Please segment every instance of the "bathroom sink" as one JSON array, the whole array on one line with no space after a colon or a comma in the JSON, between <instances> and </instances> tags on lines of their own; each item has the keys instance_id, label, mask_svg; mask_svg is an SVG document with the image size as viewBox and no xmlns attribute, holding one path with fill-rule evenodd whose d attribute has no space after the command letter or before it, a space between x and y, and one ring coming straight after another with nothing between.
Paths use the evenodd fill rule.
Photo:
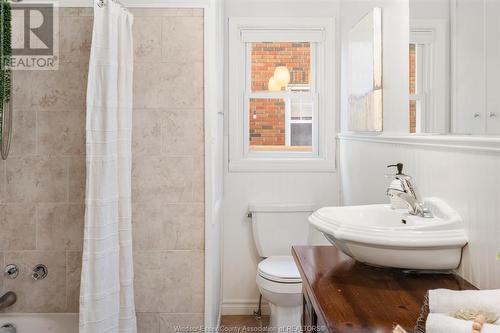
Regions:
<instances>
[{"instance_id":1,"label":"bathroom sink","mask_svg":"<svg viewBox=\"0 0 500 333\"><path fill-rule=\"evenodd\" d=\"M328 240L346 254L361 262L371 265L416 270L449 270L457 268L460 264L463 248L468 241L460 215L441 200L436 198L430 198L423 201L434 217L411 216L406 209L391 209L390 205L374 205L335 207L325 207L318 210L309 217L310 223L325 235Z\"/></svg>"}]
</instances>

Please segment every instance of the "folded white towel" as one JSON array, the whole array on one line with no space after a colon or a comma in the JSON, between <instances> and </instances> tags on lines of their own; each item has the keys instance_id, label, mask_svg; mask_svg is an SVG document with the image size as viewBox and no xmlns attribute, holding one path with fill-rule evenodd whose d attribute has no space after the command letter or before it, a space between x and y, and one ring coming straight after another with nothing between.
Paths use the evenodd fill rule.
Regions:
<instances>
[{"instance_id":1,"label":"folded white towel","mask_svg":"<svg viewBox=\"0 0 500 333\"><path fill-rule=\"evenodd\" d=\"M471 333L473 321L466 321L454 318L444 314L434 313L429 313L426 323L426 333ZM496 325L488 324L484 324L481 333L500 333L500 326Z\"/></svg>"},{"instance_id":2,"label":"folded white towel","mask_svg":"<svg viewBox=\"0 0 500 333\"><path fill-rule=\"evenodd\" d=\"M500 289L496 290L477 290L455 291L444 289L438 289L434 290L429 290L429 308L431 313L444 313L448 314L463 310L471 310L487 312L491 312L500 315Z\"/></svg>"}]
</instances>

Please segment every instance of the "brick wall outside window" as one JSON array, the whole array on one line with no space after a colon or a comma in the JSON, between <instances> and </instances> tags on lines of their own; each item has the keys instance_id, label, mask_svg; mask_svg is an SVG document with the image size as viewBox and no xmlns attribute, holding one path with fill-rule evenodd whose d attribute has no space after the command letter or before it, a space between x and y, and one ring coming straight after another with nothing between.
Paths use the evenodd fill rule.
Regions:
<instances>
[{"instance_id":1,"label":"brick wall outside window","mask_svg":"<svg viewBox=\"0 0 500 333\"><path fill-rule=\"evenodd\" d=\"M415 94L416 92L416 44L410 44L409 51L409 94ZM417 102L413 100L409 102L409 121L410 133L416 133L416 126L417 106Z\"/></svg>"},{"instance_id":2,"label":"brick wall outside window","mask_svg":"<svg viewBox=\"0 0 500 333\"><path fill-rule=\"evenodd\" d=\"M291 80L290 84L308 84L310 80L310 43L274 42L264 42L260 43L252 43L251 60L251 85L252 91L268 91L268 80L274 75L275 68L278 66L286 66L291 74ZM250 125L250 145L285 145L285 102L281 99L251 99L249 107Z\"/></svg>"}]
</instances>

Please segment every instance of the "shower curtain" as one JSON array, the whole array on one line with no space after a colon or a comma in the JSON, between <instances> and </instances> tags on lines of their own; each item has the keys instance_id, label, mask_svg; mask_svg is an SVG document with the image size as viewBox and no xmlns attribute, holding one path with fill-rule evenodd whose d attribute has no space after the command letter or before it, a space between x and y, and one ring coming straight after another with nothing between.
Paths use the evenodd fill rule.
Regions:
<instances>
[{"instance_id":1,"label":"shower curtain","mask_svg":"<svg viewBox=\"0 0 500 333\"><path fill-rule=\"evenodd\" d=\"M117 2L109 0L104 2L95 0L94 11L94 22L87 91L86 146L86 164L87 170L84 244L80 296L80 333L129 332L137 332L134 298L131 217L131 149L133 60L132 37L133 16Z\"/></svg>"}]
</instances>

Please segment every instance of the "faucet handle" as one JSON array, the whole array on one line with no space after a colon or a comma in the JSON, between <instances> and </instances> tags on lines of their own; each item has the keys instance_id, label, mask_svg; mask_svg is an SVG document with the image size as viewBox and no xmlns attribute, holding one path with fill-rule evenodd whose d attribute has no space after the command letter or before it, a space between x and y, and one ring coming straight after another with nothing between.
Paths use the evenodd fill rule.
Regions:
<instances>
[{"instance_id":1,"label":"faucet handle","mask_svg":"<svg viewBox=\"0 0 500 333\"><path fill-rule=\"evenodd\" d=\"M10 264L6 266L4 270L4 276L8 278L9 279L14 279L18 277L19 271L18 266L14 264Z\"/></svg>"}]
</instances>

